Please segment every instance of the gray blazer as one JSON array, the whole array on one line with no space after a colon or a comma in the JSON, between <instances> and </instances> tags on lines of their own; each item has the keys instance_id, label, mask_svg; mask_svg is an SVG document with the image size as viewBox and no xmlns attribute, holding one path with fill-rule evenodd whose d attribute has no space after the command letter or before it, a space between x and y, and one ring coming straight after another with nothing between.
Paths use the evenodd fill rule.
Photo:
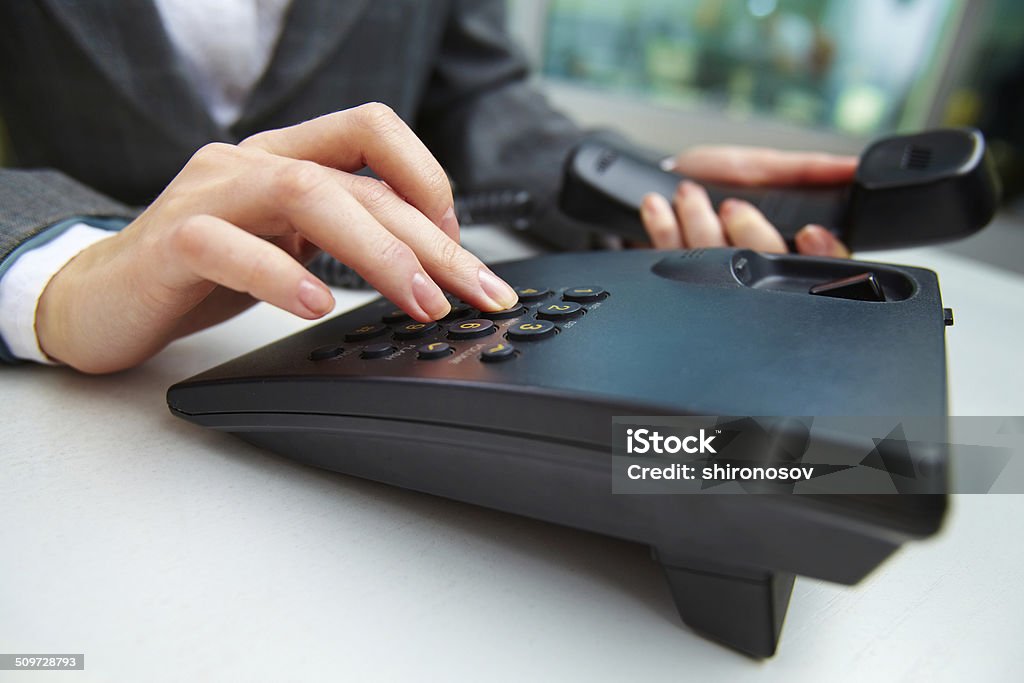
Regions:
<instances>
[{"instance_id":1,"label":"gray blazer","mask_svg":"<svg viewBox=\"0 0 1024 683\"><path fill-rule=\"evenodd\" d=\"M14 168L0 170L0 265L21 244L54 223L75 216L132 216L132 206L148 204L200 146L212 141L235 142L258 131L289 125L318 115L375 100L385 102L414 127L463 191L521 187L535 196L544 238L562 247L586 247L589 237L580 226L553 219L552 204L564 155L582 133L526 84L527 65L504 31L504 0L295 0L286 15L283 31L269 66L256 85L237 123L225 128L214 122L189 82L150 0L22 0L0 3L0 114L8 130Z\"/></svg>"}]
</instances>

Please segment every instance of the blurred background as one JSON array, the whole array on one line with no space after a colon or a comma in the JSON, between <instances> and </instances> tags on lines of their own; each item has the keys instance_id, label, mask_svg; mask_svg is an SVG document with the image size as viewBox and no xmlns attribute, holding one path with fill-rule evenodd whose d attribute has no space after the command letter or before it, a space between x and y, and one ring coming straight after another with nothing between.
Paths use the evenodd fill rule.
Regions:
<instances>
[{"instance_id":1,"label":"blurred background","mask_svg":"<svg viewBox=\"0 0 1024 683\"><path fill-rule=\"evenodd\" d=\"M1017 0L632 0L508 0L510 27L531 58L539 84L558 107L587 126L617 128L647 147L672 152L696 143L734 143L855 153L878 136L939 126L975 125L984 132L1003 178L1005 211L996 225L954 248L1005 267L1023 270L1016 257L1024 251L1024 2Z\"/></svg>"},{"instance_id":2,"label":"blurred background","mask_svg":"<svg viewBox=\"0 0 1024 683\"><path fill-rule=\"evenodd\" d=\"M857 152L871 139L889 133L945 125L981 126L1007 175L1007 190L1019 195L1024 125L1024 3L1018 0L662 0L509 0L511 27L529 53L539 77L555 102L589 125L629 126L636 141L670 150L712 138L740 142Z\"/></svg>"}]
</instances>

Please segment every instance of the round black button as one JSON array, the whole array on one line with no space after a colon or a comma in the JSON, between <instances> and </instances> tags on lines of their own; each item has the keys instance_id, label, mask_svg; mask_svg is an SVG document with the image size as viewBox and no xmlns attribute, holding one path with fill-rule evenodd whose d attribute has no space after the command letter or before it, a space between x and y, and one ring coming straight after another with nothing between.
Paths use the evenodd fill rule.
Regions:
<instances>
[{"instance_id":1,"label":"round black button","mask_svg":"<svg viewBox=\"0 0 1024 683\"><path fill-rule=\"evenodd\" d=\"M547 338L555 334L556 328L552 322L544 320L528 321L515 324L508 328L508 337L513 340L524 341L533 341Z\"/></svg>"},{"instance_id":2,"label":"round black button","mask_svg":"<svg viewBox=\"0 0 1024 683\"><path fill-rule=\"evenodd\" d=\"M481 312L481 317L493 320L509 319L519 317L526 313L525 307L517 305L512 308L495 311Z\"/></svg>"},{"instance_id":3,"label":"round black button","mask_svg":"<svg viewBox=\"0 0 1024 683\"><path fill-rule=\"evenodd\" d=\"M441 319L446 321L453 320L467 315L473 310L471 306L463 303L453 303L450 312Z\"/></svg>"},{"instance_id":4,"label":"round black button","mask_svg":"<svg viewBox=\"0 0 1024 683\"><path fill-rule=\"evenodd\" d=\"M410 319L410 316L400 309L395 309L381 317L382 322L388 324L396 324Z\"/></svg>"},{"instance_id":5,"label":"round black button","mask_svg":"<svg viewBox=\"0 0 1024 683\"><path fill-rule=\"evenodd\" d=\"M579 316L585 313L585 309L578 303L570 302L554 303L543 305L537 309L537 317L552 320L564 320Z\"/></svg>"},{"instance_id":6,"label":"round black button","mask_svg":"<svg viewBox=\"0 0 1024 683\"><path fill-rule=\"evenodd\" d=\"M381 335L388 331L389 328L386 325L377 323L379 324L368 324L354 329L345 334L345 341L360 341L370 339Z\"/></svg>"},{"instance_id":7,"label":"round black button","mask_svg":"<svg viewBox=\"0 0 1024 683\"><path fill-rule=\"evenodd\" d=\"M361 357L365 359L372 359L379 358L390 355L396 349L393 345L387 342L383 342L364 346L361 353Z\"/></svg>"},{"instance_id":8,"label":"round black button","mask_svg":"<svg viewBox=\"0 0 1024 683\"><path fill-rule=\"evenodd\" d=\"M597 286L588 286L586 287L576 287L567 289L563 295L563 300L585 303L600 300L607 296L608 292L602 288Z\"/></svg>"},{"instance_id":9,"label":"round black button","mask_svg":"<svg viewBox=\"0 0 1024 683\"><path fill-rule=\"evenodd\" d=\"M450 355L453 351L452 347L447 342L433 342L421 345L417 348L418 358L426 360L442 358Z\"/></svg>"},{"instance_id":10,"label":"round black button","mask_svg":"<svg viewBox=\"0 0 1024 683\"><path fill-rule=\"evenodd\" d=\"M551 294L551 290L547 289L530 287L522 287L520 288L516 288L515 291L519 297L520 301L525 302L539 301L545 298Z\"/></svg>"},{"instance_id":11,"label":"round black button","mask_svg":"<svg viewBox=\"0 0 1024 683\"><path fill-rule=\"evenodd\" d=\"M438 327L435 322L410 322L396 328L394 336L397 339L415 339L426 335L436 330Z\"/></svg>"},{"instance_id":12,"label":"round black button","mask_svg":"<svg viewBox=\"0 0 1024 683\"><path fill-rule=\"evenodd\" d=\"M514 346L508 343L499 343L483 350L480 357L482 361L489 362L498 362L510 359L515 356L515 350Z\"/></svg>"},{"instance_id":13,"label":"round black button","mask_svg":"<svg viewBox=\"0 0 1024 683\"><path fill-rule=\"evenodd\" d=\"M336 344L329 344L317 348L310 352L309 359L315 361L320 361L334 358L342 354L344 350L342 347Z\"/></svg>"},{"instance_id":14,"label":"round black button","mask_svg":"<svg viewBox=\"0 0 1024 683\"><path fill-rule=\"evenodd\" d=\"M489 335L494 332L496 327L494 322L484 319L472 319L452 324L448 329L449 337L453 339L469 339L481 337Z\"/></svg>"}]
</instances>

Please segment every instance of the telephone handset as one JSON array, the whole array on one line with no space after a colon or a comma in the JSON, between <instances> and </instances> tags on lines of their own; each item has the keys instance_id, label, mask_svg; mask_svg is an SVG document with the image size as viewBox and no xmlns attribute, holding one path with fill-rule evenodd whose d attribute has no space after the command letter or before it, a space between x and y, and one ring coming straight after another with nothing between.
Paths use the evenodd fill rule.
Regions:
<instances>
[{"instance_id":1,"label":"telephone handset","mask_svg":"<svg viewBox=\"0 0 1024 683\"><path fill-rule=\"evenodd\" d=\"M1000 184L980 130L971 129L938 129L915 134L889 137L874 142L862 153L852 184L826 187L743 187L702 182L716 208L725 198L742 198L757 206L790 244L799 228L816 223L832 231L854 251L903 247L964 238L981 229L992 219L999 201ZM567 159L560 205L564 213L613 234L639 240L647 240L638 212L643 195L656 191L671 200L682 176L660 169L654 161L633 150L590 139L580 144Z\"/></svg>"}]
</instances>

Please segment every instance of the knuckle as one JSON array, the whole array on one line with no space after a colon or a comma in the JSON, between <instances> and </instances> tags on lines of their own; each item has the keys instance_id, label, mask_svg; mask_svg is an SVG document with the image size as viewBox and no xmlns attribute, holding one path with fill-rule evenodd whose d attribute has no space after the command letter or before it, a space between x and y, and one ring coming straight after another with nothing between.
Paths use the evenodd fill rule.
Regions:
<instances>
[{"instance_id":1,"label":"knuckle","mask_svg":"<svg viewBox=\"0 0 1024 683\"><path fill-rule=\"evenodd\" d=\"M465 257L466 253L458 243L448 238L442 234L439 234L439 239L435 248L436 256L436 260L438 267L447 272L455 272L466 267L468 263Z\"/></svg>"},{"instance_id":2,"label":"knuckle","mask_svg":"<svg viewBox=\"0 0 1024 683\"><path fill-rule=\"evenodd\" d=\"M444 208L450 205L452 196L451 186L447 175L441 167L432 158L430 163L421 171L420 177L423 183L428 189L430 193L443 197L445 204Z\"/></svg>"},{"instance_id":3,"label":"knuckle","mask_svg":"<svg viewBox=\"0 0 1024 683\"><path fill-rule=\"evenodd\" d=\"M196 259L204 254L207 244L207 236L208 216L195 215L187 218L172 232L171 243L174 250L190 259Z\"/></svg>"},{"instance_id":4,"label":"knuckle","mask_svg":"<svg viewBox=\"0 0 1024 683\"><path fill-rule=\"evenodd\" d=\"M365 207L371 210L380 209L389 204L397 197L393 190L384 183L374 178L366 176L354 176L352 181L353 193Z\"/></svg>"},{"instance_id":5,"label":"knuckle","mask_svg":"<svg viewBox=\"0 0 1024 683\"><path fill-rule=\"evenodd\" d=\"M359 106L355 111L357 124L363 128L366 133L385 140L399 138L407 127L404 122L390 106L379 102L374 102Z\"/></svg>"},{"instance_id":6,"label":"knuckle","mask_svg":"<svg viewBox=\"0 0 1024 683\"><path fill-rule=\"evenodd\" d=\"M204 145L195 152L191 158L188 165L193 166L197 165L202 166L215 165L221 163L232 155L235 147L227 143L219 142L212 142Z\"/></svg>"},{"instance_id":7,"label":"knuckle","mask_svg":"<svg viewBox=\"0 0 1024 683\"><path fill-rule=\"evenodd\" d=\"M386 268L399 268L404 265L409 263L414 257L411 248L407 245L394 237L384 237L376 251L378 264Z\"/></svg>"},{"instance_id":8,"label":"knuckle","mask_svg":"<svg viewBox=\"0 0 1024 683\"><path fill-rule=\"evenodd\" d=\"M381 102L371 102L359 106L354 110L367 125L375 129L392 127L402 121L391 107Z\"/></svg>"},{"instance_id":9,"label":"knuckle","mask_svg":"<svg viewBox=\"0 0 1024 683\"><path fill-rule=\"evenodd\" d=\"M238 146L243 148L260 147L264 145L273 135L277 131L264 131L252 135L242 140L238 144Z\"/></svg>"},{"instance_id":10,"label":"knuckle","mask_svg":"<svg viewBox=\"0 0 1024 683\"><path fill-rule=\"evenodd\" d=\"M306 204L314 197L328 180L328 175L323 168L313 162L305 161L295 161L285 165L278 171L274 180L273 192L278 202L286 206L292 206Z\"/></svg>"}]
</instances>

